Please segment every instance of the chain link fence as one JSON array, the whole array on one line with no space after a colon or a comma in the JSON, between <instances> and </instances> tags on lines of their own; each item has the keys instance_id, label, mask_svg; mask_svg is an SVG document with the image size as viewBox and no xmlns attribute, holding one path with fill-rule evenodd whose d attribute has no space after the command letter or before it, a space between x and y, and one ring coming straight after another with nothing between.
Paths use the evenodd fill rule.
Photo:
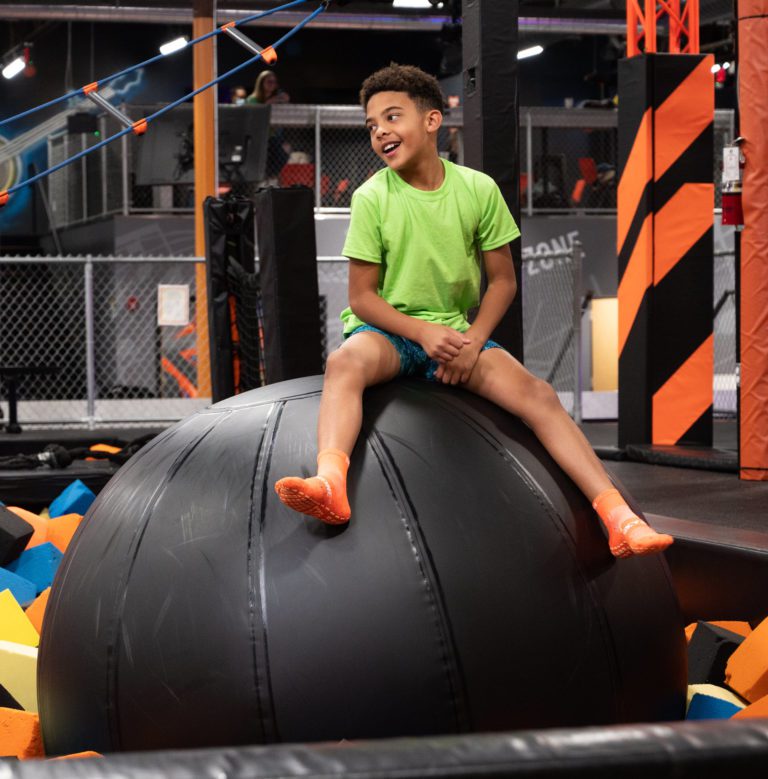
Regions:
<instances>
[{"instance_id":1,"label":"chain link fence","mask_svg":"<svg viewBox=\"0 0 768 779\"><path fill-rule=\"evenodd\" d=\"M736 303L736 284L735 253L725 251L716 251L714 258L714 298L713 302L714 324L714 393L713 409L715 414L720 417L735 418L737 414L737 351L736 324L737 320Z\"/></svg>"},{"instance_id":2,"label":"chain link fence","mask_svg":"<svg viewBox=\"0 0 768 779\"><path fill-rule=\"evenodd\" d=\"M179 419L211 402L198 391L197 336L193 315L189 325L159 326L156 319L159 284L185 285L189 289L191 311L194 307L196 258L63 258L0 258L0 363L5 366L29 366L46 372L26 376L20 387L19 419L22 424L98 426L119 423L159 423ZM580 420L582 393L591 389L589 371L582 365L589 353L589 335L582 335L582 321L588 321L589 294L581 288L582 246L576 242L569 249L529 256L523 259L521 276L525 364L533 374L551 383L573 417ZM734 254L720 251L715 256L714 341L715 345L714 412L720 416L736 416L736 327ZM347 304L348 261L342 257L319 257L318 281L321 300L323 359L343 342L339 315ZM0 406L6 420L9 410L4 399Z\"/></svg>"},{"instance_id":3,"label":"chain link fence","mask_svg":"<svg viewBox=\"0 0 768 779\"><path fill-rule=\"evenodd\" d=\"M210 398L199 397L197 386L197 337L193 317L189 325L158 326L158 284L186 285L189 289L194 314L195 258L59 258L0 258L0 331L2 335L0 361L4 366L28 367L41 372L27 375L19 385L19 422L30 424L95 426L118 423L155 423L175 421L210 403ZM9 407L5 401L0 406L7 420Z\"/></svg>"}]
</instances>

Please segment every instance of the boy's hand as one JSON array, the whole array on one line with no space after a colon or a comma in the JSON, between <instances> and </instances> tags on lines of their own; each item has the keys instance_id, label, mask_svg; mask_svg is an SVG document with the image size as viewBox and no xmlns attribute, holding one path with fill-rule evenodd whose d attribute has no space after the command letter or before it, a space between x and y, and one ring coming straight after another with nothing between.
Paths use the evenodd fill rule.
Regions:
<instances>
[{"instance_id":1,"label":"boy's hand","mask_svg":"<svg viewBox=\"0 0 768 779\"><path fill-rule=\"evenodd\" d=\"M481 344L466 338L468 342L462 349L459 355L449 362L441 362L435 373L435 378L442 383L453 385L462 384L467 382L478 359L481 349Z\"/></svg>"},{"instance_id":2,"label":"boy's hand","mask_svg":"<svg viewBox=\"0 0 768 779\"><path fill-rule=\"evenodd\" d=\"M450 327L425 322L419 342L426 353L431 359L441 362L450 362L459 355L465 345L471 341L462 334Z\"/></svg>"}]
</instances>

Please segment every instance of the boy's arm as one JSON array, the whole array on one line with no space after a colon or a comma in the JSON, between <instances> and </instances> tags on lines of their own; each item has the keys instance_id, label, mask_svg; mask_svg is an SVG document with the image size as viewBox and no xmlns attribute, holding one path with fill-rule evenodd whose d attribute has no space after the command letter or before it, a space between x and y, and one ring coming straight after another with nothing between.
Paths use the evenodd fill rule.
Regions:
<instances>
[{"instance_id":1,"label":"boy's arm","mask_svg":"<svg viewBox=\"0 0 768 779\"><path fill-rule=\"evenodd\" d=\"M349 266L349 304L354 314L363 321L384 331L407 338L420 344L432 359L450 362L470 340L451 328L426 322L402 313L396 309L378 294L379 264L375 263L350 259Z\"/></svg>"},{"instance_id":2,"label":"boy's arm","mask_svg":"<svg viewBox=\"0 0 768 779\"><path fill-rule=\"evenodd\" d=\"M517 291L517 284L511 252L509 243L501 247L483 252L483 259L487 281L487 287L474 321L467 332L468 336L479 341L481 346L487 341L513 301Z\"/></svg>"},{"instance_id":3,"label":"boy's arm","mask_svg":"<svg viewBox=\"0 0 768 779\"><path fill-rule=\"evenodd\" d=\"M483 259L488 283L475 319L471 326L464 334L469 340L456 359L449 363L439 366L435 373L436 379L444 383L456 385L468 380L482 348L514 299L517 289L517 283L509 243L496 249L483 251Z\"/></svg>"}]
</instances>

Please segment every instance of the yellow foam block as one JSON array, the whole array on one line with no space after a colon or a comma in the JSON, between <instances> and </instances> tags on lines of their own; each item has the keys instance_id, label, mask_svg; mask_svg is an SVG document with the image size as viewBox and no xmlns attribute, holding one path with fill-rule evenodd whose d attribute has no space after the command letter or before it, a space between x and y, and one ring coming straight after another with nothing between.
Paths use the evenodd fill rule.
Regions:
<instances>
[{"instance_id":1,"label":"yellow foam block","mask_svg":"<svg viewBox=\"0 0 768 779\"><path fill-rule=\"evenodd\" d=\"M78 514L67 514L55 518L48 521L47 540L52 543L62 552L65 552L75 532L79 526L82 520L82 515Z\"/></svg>"},{"instance_id":2,"label":"yellow foam block","mask_svg":"<svg viewBox=\"0 0 768 779\"><path fill-rule=\"evenodd\" d=\"M698 694L713 697L727 702L742 709L747 705L745 701L731 691L716 685L703 683L688 685L687 689L686 714L694 695Z\"/></svg>"},{"instance_id":3,"label":"yellow foam block","mask_svg":"<svg viewBox=\"0 0 768 779\"><path fill-rule=\"evenodd\" d=\"M732 689L752 703L768 694L768 619L765 619L750 633L731 655L726 666L725 681Z\"/></svg>"},{"instance_id":4,"label":"yellow foam block","mask_svg":"<svg viewBox=\"0 0 768 779\"><path fill-rule=\"evenodd\" d=\"M26 547L28 549L41 544L47 540L48 522L49 521L38 515L21 508L8 506L8 509L16 514L31 525L35 529Z\"/></svg>"},{"instance_id":5,"label":"yellow foam block","mask_svg":"<svg viewBox=\"0 0 768 779\"><path fill-rule=\"evenodd\" d=\"M11 593L11 591L6 589L0 592L0 640L8 641L33 647L39 646L39 633Z\"/></svg>"},{"instance_id":6,"label":"yellow foam block","mask_svg":"<svg viewBox=\"0 0 768 779\"><path fill-rule=\"evenodd\" d=\"M7 757L16 757L20 759L38 758L44 756L38 715L21 710L0 707L0 756Z\"/></svg>"},{"instance_id":7,"label":"yellow foam block","mask_svg":"<svg viewBox=\"0 0 768 779\"><path fill-rule=\"evenodd\" d=\"M49 587L43 591L26 610L25 614L38 633L41 634L44 615L50 594L51 588Z\"/></svg>"},{"instance_id":8,"label":"yellow foam block","mask_svg":"<svg viewBox=\"0 0 768 779\"><path fill-rule=\"evenodd\" d=\"M26 711L37 712L37 687L36 680L38 649L32 647L7 641L0 640L0 683L8 692Z\"/></svg>"},{"instance_id":9,"label":"yellow foam block","mask_svg":"<svg viewBox=\"0 0 768 779\"><path fill-rule=\"evenodd\" d=\"M735 714L732 718L768 718L768 694Z\"/></svg>"}]
</instances>

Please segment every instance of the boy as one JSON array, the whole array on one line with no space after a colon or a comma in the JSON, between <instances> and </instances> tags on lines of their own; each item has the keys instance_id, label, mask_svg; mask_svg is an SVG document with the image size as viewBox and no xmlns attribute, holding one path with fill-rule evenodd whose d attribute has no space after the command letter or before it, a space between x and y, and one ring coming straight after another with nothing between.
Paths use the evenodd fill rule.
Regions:
<instances>
[{"instance_id":1,"label":"boy","mask_svg":"<svg viewBox=\"0 0 768 779\"><path fill-rule=\"evenodd\" d=\"M347 522L351 516L345 488L349 457L361 428L363 389L405 374L462 387L492 401L528 424L555 460L588 497L608 530L610 551L618 557L662 551L674 541L671 536L657 533L629 509L581 432L562 407L552 387L532 375L489 336L514 298L517 287L509 245L520 233L494 181L486 175L441 159L437 152L437 132L442 122L443 99L437 80L417 68L393 64L372 74L362 85L361 98L372 148L387 165L358 189L352 199L351 222L343 253L349 260L349 308L343 312L345 343L328 358L318 420L318 474L310 478L286 477L277 482L275 489L285 505L333 525ZM480 285L480 255L487 275L487 288L474 321L469 324L465 313L478 305Z\"/></svg>"}]
</instances>

